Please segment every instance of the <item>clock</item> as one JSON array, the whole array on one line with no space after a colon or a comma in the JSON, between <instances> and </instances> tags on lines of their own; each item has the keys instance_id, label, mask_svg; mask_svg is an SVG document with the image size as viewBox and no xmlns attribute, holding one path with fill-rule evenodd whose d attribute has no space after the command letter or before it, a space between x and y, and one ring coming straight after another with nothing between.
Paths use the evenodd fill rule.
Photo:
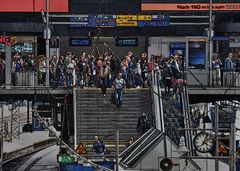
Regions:
<instances>
[{"instance_id":1,"label":"clock","mask_svg":"<svg viewBox=\"0 0 240 171\"><path fill-rule=\"evenodd\" d=\"M196 135L193 140L193 144L195 148L198 152L205 153L207 153L213 150L215 142L213 138L209 133L205 132L201 132L197 134Z\"/></svg>"}]
</instances>

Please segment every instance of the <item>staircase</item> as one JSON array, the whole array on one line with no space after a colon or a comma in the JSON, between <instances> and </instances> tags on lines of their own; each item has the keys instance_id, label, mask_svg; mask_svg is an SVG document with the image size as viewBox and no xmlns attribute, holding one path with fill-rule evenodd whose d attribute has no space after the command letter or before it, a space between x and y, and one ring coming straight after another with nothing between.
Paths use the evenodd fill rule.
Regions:
<instances>
[{"instance_id":1,"label":"staircase","mask_svg":"<svg viewBox=\"0 0 240 171\"><path fill-rule=\"evenodd\" d=\"M164 121L165 131L167 136L177 145L179 144L179 142L181 134L185 135L184 134L184 131L180 131L176 129L180 128L184 128L184 119L182 115L182 109L176 105L176 101L174 100L172 95L167 94L163 92L162 91L163 103L163 107ZM174 109L173 107L174 105ZM176 110L177 108L177 112Z\"/></svg>"},{"instance_id":2,"label":"staircase","mask_svg":"<svg viewBox=\"0 0 240 171\"><path fill-rule=\"evenodd\" d=\"M132 137L136 140L139 136L137 132L137 127L138 119L143 112L149 115L153 114L151 104L150 93L149 89L127 89L127 93L123 95L123 103L122 107L118 110L110 101L110 97L113 90L107 90L107 96L103 97L100 89L94 88L89 88L87 89L78 89L76 93L76 98L77 104L76 108L77 114L77 143L82 143L90 146L93 142L93 136L98 135L105 144L107 146L111 145L112 148L107 149L114 155L115 145L115 130L119 129L119 136L120 150L121 151L123 150L129 138Z\"/></svg>"}]
</instances>

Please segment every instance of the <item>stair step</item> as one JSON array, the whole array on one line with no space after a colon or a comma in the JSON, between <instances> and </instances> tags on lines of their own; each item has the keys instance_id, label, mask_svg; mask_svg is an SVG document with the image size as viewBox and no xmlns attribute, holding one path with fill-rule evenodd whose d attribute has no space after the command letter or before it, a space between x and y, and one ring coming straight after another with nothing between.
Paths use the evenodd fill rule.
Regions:
<instances>
[{"instance_id":1,"label":"stair step","mask_svg":"<svg viewBox=\"0 0 240 171\"><path fill-rule=\"evenodd\" d=\"M88 141L92 142L95 135L99 135L100 138L114 134L111 136L104 139L109 140L115 141L115 130L118 129L120 133L119 137L121 141L127 142L130 137L138 138L139 136L137 132L137 124L139 116L144 112L152 113L150 94L148 89L131 90L127 90L127 94L123 94L123 103L120 109L118 110L115 105L111 104L110 100L111 94L113 91L108 89L106 97L102 97L100 89L89 89L85 90L78 90L76 98L77 102L77 139L83 141Z\"/></svg>"}]
</instances>

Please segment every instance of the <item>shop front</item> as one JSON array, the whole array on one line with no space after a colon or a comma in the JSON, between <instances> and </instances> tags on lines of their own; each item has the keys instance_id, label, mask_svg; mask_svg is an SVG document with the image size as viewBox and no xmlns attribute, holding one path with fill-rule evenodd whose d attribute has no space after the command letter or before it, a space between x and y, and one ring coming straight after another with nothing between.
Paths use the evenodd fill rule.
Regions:
<instances>
[{"instance_id":1,"label":"shop front","mask_svg":"<svg viewBox=\"0 0 240 171\"><path fill-rule=\"evenodd\" d=\"M6 46L11 46L11 52L13 57L17 52L23 56L28 56L32 53L36 54L37 52L36 43L37 45L37 38L34 36L16 36L4 35L0 35L0 56L4 58L2 59L5 59L6 53Z\"/></svg>"}]
</instances>

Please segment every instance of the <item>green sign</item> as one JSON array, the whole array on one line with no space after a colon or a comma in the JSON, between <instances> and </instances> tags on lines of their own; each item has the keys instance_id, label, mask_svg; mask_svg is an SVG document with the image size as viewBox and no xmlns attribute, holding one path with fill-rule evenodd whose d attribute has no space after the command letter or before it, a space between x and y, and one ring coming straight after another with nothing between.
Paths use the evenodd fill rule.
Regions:
<instances>
[{"instance_id":1,"label":"green sign","mask_svg":"<svg viewBox=\"0 0 240 171\"><path fill-rule=\"evenodd\" d=\"M73 163L75 162L75 158L71 156L69 156L65 154L62 154L58 155L58 163L64 164Z\"/></svg>"}]
</instances>

